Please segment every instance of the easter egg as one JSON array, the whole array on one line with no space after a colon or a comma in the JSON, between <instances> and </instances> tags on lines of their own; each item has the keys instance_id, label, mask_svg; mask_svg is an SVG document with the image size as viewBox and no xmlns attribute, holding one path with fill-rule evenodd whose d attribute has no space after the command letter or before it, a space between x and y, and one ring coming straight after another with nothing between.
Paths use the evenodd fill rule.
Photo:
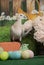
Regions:
<instances>
[{"instance_id":1,"label":"easter egg","mask_svg":"<svg viewBox=\"0 0 44 65\"><path fill-rule=\"evenodd\" d=\"M8 52L9 54L9 58L12 59L17 59L21 58L21 51L15 51L13 52L12 51Z\"/></svg>"},{"instance_id":2,"label":"easter egg","mask_svg":"<svg viewBox=\"0 0 44 65\"><path fill-rule=\"evenodd\" d=\"M0 48L0 57L1 59L1 54L4 50L1 46Z\"/></svg>"},{"instance_id":3,"label":"easter egg","mask_svg":"<svg viewBox=\"0 0 44 65\"><path fill-rule=\"evenodd\" d=\"M34 56L34 52L32 50L28 50L29 52L30 58L33 58Z\"/></svg>"},{"instance_id":4,"label":"easter egg","mask_svg":"<svg viewBox=\"0 0 44 65\"><path fill-rule=\"evenodd\" d=\"M1 59L1 55L0 53L0 57Z\"/></svg>"},{"instance_id":5,"label":"easter egg","mask_svg":"<svg viewBox=\"0 0 44 65\"><path fill-rule=\"evenodd\" d=\"M14 54L14 58L16 59L20 59L21 57L21 51L15 51Z\"/></svg>"},{"instance_id":6,"label":"easter egg","mask_svg":"<svg viewBox=\"0 0 44 65\"><path fill-rule=\"evenodd\" d=\"M1 53L1 60L6 60L10 57L9 56L8 52L5 52L5 51Z\"/></svg>"},{"instance_id":7,"label":"easter egg","mask_svg":"<svg viewBox=\"0 0 44 65\"><path fill-rule=\"evenodd\" d=\"M0 55L4 50L1 46L0 49Z\"/></svg>"},{"instance_id":8,"label":"easter egg","mask_svg":"<svg viewBox=\"0 0 44 65\"><path fill-rule=\"evenodd\" d=\"M22 57L22 58L26 59L30 57L28 50L22 51L22 55L21 53Z\"/></svg>"},{"instance_id":9,"label":"easter egg","mask_svg":"<svg viewBox=\"0 0 44 65\"><path fill-rule=\"evenodd\" d=\"M11 51L7 52L9 53L9 57L10 59L14 59L14 53Z\"/></svg>"}]
</instances>

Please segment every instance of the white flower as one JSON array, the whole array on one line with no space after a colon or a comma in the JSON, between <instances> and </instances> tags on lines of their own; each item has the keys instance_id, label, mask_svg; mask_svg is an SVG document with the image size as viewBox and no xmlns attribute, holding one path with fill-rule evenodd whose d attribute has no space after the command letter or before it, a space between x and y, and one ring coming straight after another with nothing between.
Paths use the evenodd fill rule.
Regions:
<instances>
[{"instance_id":1,"label":"white flower","mask_svg":"<svg viewBox=\"0 0 44 65\"><path fill-rule=\"evenodd\" d=\"M33 26L35 30L34 36L34 40L35 39L39 42L43 43L44 45L44 16L40 17L39 15L34 21L34 25Z\"/></svg>"},{"instance_id":2,"label":"white flower","mask_svg":"<svg viewBox=\"0 0 44 65\"><path fill-rule=\"evenodd\" d=\"M5 12L3 12L2 11L1 16L4 16L5 14Z\"/></svg>"},{"instance_id":3,"label":"white flower","mask_svg":"<svg viewBox=\"0 0 44 65\"><path fill-rule=\"evenodd\" d=\"M12 19L9 15L7 16L6 16L5 20L12 20Z\"/></svg>"},{"instance_id":4,"label":"white flower","mask_svg":"<svg viewBox=\"0 0 44 65\"><path fill-rule=\"evenodd\" d=\"M39 42L44 43L44 31L38 30L38 31L34 33L34 39L35 39Z\"/></svg>"},{"instance_id":5,"label":"white flower","mask_svg":"<svg viewBox=\"0 0 44 65\"><path fill-rule=\"evenodd\" d=\"M5 16L0 16L0 21L3 20L5 20Z\"/></svg>"},{"instance_id":6,"label":"white flower","mask_svg":"<svg viewBox=\"0 0 44 65\"><path fill-rule=\"evenodd\" d=\"M43 17L38 16L34 21L34 22L33 26L35 30L36 32L39 28L39 30L43 30L44 32L44 21Z\"/></svg>"}]
</instances>

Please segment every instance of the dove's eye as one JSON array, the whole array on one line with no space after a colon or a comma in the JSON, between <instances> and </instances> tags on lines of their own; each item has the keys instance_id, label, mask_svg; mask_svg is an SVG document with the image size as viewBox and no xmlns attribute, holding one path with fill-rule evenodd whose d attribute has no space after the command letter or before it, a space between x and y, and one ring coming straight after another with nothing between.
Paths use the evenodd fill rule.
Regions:
<instances>
[{"instance_id":1,"label":"dove's eye","mask_svg":"<svg viewBox=\"0 0 44 65\"><path fill-rule=\"evenodd\" d=\"M42 19L39 20L42 21Z\"/></svg>"},{"instance_id":2,"label":"dove's eye","mask_svg":"<svg viewBox=\"0 0 44 65\"><path fill-rule=\"evenodd\" d=\"M20 16L22 16L21 14Z\"/></svg>"}]
</instances>

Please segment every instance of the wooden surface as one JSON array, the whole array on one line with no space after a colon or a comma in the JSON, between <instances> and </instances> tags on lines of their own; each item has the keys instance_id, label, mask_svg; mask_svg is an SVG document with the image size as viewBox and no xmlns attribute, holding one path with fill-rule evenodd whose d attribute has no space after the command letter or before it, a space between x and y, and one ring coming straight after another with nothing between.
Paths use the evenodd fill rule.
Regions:
<instances>
[{"instance_id":1,"label":"wooden surface","mask_svg":"<svg viewBox=\"0 0 44 65\"><path fill-rule=\"evenodd\" d=\"M1 0L1 12L6 12L7 15L9 12L9 0Z\"/></svg>"},{"instance_id":2,"label":"wooden surface","mask_svg":"<svg viewBox=\"0 0 44 65\"><path fill-rule=\"evenodd\" d=\"M17 11L20 6L21 8L21 0L13 0L13 13L14 15Z\"/></svg>"},{"instance_id":3,"label":"wooden surface","mask_svg":"<svg viewBox=\"0 0 44 65\"><path fill-rule=\"evenodd\" d=\"M29 14L31 10L35 9L35 0L26 0L27 4L26 3L27 7L27 11Z\"/></svg>"}]
</instances>

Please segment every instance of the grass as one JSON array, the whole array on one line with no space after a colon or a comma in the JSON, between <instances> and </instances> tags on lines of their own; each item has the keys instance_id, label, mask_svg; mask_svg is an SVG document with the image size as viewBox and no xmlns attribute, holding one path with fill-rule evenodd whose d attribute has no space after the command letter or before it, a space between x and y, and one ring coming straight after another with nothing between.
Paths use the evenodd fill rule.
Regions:
<instances>
[{"instance_id":1,"label":"grass","mask_svg":"<svg viewBox=\"0 0 44 65\"><path fill-rule=\"evenodd\" d=\"M1 26L0 24L0 42L10 41L10 31L11 25L16 21L2 21L4 22L0 21L3 23L3 22L5 23Z\"/></svg>"},{"instance_id":2,"label":"grass","mask_svg":"<svg viewBox=\"0 0 44 65\"><path fill-rule=\"evenodd\" d=\"M6 26L2 27L0 27L0 42L9 41L10 41L10 39L9 36L10 38L10 34L9 30L10 32L10 27Z\"/></svg>"}]
</instances>

